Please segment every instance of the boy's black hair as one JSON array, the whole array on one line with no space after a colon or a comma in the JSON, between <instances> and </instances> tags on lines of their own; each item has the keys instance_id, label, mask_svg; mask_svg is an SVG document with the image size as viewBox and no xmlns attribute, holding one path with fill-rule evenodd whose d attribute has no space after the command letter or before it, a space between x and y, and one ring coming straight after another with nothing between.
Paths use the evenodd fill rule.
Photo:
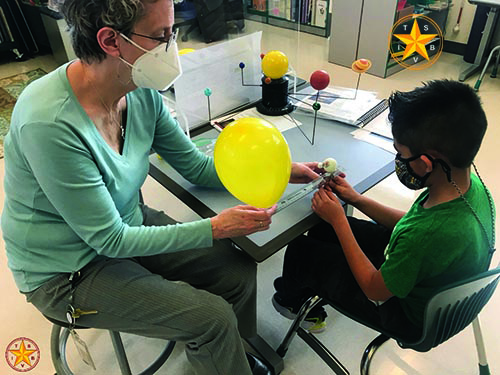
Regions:
<instances>
[{"instance_id":1,"label":"boy's black hair","mask_svg":"<svg viewBox=\"0 0 500 375\"><path fill-rule=\"evenodd\" d=\"M487 119L481 105L481 100L471 87L458 81L446 80L435 80L426 83L422 86L408 92L394 92L389 99L389 119L392 124L393 137L400 143L408 147L414 156L430 150L437 151L447 157L452 165L458 168L464 168L469 167L478 151L487 127Z\"/></svg>"}]
</instances>

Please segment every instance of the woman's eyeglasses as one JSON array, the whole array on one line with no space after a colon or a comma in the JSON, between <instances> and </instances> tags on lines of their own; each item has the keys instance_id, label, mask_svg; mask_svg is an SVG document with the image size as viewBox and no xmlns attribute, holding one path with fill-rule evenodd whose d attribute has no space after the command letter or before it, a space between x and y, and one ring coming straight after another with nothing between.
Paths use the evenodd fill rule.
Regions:
<instances>
[{"instance_id":1,"label":"woman's eyeglasses","mask_svg":"<svg viewBox=\"0 0 500 375\"><path fill-rule=\"evenodd\" d=\"M179 29L175 29L166 40L164 37L154 37L137 33L133 32L131 32L131 34L142 37L157 41L157 42L162 43L166 43L166 46L165 51L167 51L170 46L171 45L176 41Z\"/></svg>"}]
</instances>

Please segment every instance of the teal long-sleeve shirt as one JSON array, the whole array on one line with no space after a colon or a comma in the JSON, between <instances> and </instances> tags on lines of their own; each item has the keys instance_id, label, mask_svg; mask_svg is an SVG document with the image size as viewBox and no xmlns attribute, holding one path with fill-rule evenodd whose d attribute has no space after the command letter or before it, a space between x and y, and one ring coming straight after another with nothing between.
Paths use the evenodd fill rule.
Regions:
<instances>
[{"instance_id":1,"label":"teal long-sleeve shirt","mask_svg":"<svg viewBox=\"0 0 500 375\"><path fill-rule=\"evenodd\" d=\"M152 227L142 226L143 219L139 204L139 190L145 181L149 167L148 156L152 148L191 183L211 187L223 187L215 171L213 160L201 153L185 135L164 105L160 95L150 89L138 89L126 95L127 107L126 132L122 155L116 153L104 140L78 101L67 79L67 64L29 85L22 93L13 112L10 130L5 139L5 201L2 217L2 227L9 267L21 292L32 291L57 274L79 270L98 256L122 258L150 255L211 246L213 241L210 219L172 225Z\"/></svg>"}]
</instances>

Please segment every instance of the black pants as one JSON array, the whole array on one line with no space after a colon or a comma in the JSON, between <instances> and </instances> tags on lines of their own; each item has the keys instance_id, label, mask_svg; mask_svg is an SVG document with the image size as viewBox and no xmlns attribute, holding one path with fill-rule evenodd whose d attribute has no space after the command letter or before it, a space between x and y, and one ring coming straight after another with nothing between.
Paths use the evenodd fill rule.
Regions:
<instances>
[{"instance_id":1,"label":"black pants","mask_svg":"<svg viewBox=\"0 0 500 375\"><path fill-rule=\"evenodd\" d=\"M354 318L372 327L379 327L384 331L394 333L398 336L408 338L414 338L420 335L421 329L410 322L401 307L399 299L395 297L378 306L368 299L358 285L350 269L338 239L331 225L322 222L310 230L307 236L303 235L291 242L286 251L283 270L283 294L280 290L280 296L285 300L303 301L314 295L318 295L330 304ZM391 230L369 221L349 217L348 219L355 237L360 247L377 269L385 261L384 252L391 235Z\"/></svg>"}]
</instances>

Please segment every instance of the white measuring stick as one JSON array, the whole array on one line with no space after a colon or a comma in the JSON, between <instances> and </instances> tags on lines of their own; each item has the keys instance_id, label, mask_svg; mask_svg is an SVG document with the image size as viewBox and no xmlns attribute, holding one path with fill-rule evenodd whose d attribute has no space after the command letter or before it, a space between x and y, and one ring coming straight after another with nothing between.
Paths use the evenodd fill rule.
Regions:
<instances>
[{"instance_id":1,"label":"white measuring stick","mask_svg":"<svg viewBox=\"0 0 500 375\"><path fill-rule=\"evenodd\" d=\"M276 213L280 211L301 199L319 187L324 182L328 181L328 180L341 174L343 172L337 168L333 173L326 173L318 177L312 181L305 185L300 189L293 192L282 198L277 204Z\"/></svg>"}]
</instances>

